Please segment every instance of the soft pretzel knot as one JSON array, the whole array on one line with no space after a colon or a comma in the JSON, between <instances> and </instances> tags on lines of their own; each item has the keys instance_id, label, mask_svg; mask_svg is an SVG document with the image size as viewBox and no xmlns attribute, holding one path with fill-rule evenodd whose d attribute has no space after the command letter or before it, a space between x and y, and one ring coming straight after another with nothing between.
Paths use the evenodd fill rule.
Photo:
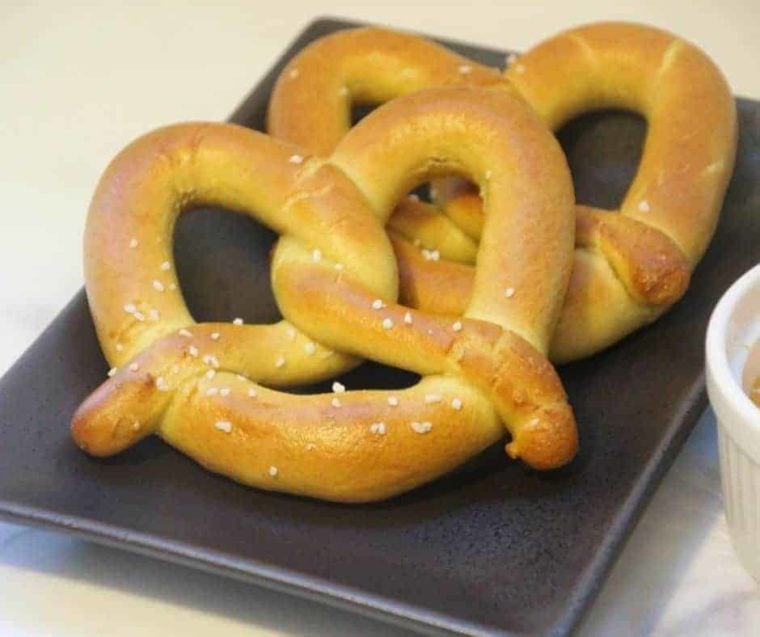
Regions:
<instances>
[{"instance_id":1,"label":"soft pretzel knot","mask_svg":"<svg viewBox=\"0 0 760 637\"><path fill-rule=\"evenodd\" d=\"M736 143L735 103L723 76L710 59L695 46L664 31L637 24L597 23L566 31L542 43L519 58L513 56L504 77L554 130L584 112L609 108L634 110L647 118L648 130L640 167L616 215L583 205L577 208L576 249L573 272L561 316L551 342L550 357L559 363L593 354L661 315L685 293L692 272L711 239L733 166ZM315 152L328 153L349 127L348 109L351 102L378 101L438 83L472 83L501 89L494 72L414 36L367 28L335 33L311 45L293 59L278 80L270 105L269 130L273 135L299 143ZM460 315L473 290L475 256L483 225L483 206L479 190L461 182L449 180L437 183L435 199L446 210L446 217L424 204L408 200L400 206L390 223L400 270L401 300L413 306L443 314ZM331 125L318 126L311 115ZM321 100L316 110L309 105L311 100ZM383 87L373 94L371 86Z\"/></svg>"},{"instance_id":2,"label":"soft pretzel knot","mask_svg":"<svg viewBox=\"0 0 760 637\"><path fill-rule=\"evenodd\" d=\"M72 419L75 442L92 455L112 455L154 432L208 468L249 485L340 501L367 501L393 496L447 472L509 432L508 453L541 470L560 466L573 458L577 445L575 422L560 381L545 355L570 272L573 241L572 183L560 147L531 110L507 92L454 88L419 92L381 107L344 138L329 160L308 156L290 144L229 124L185 124L158 130L129 145L106 169L92 203L86 231L86 281L89 301L106 358L115 366L112 377L88 397ZM383 226L398 199L420 182L453 171L480 184L486 194L486 213L472 298L459 319L447 318L398 305L396 261ZM181 211L196 204L216 205L253 216L281 234L272 258L272 289L286 321L275 325L195 324L184 303L170 259L173 224ZM329 377L355 364L362 356L422 374L417 385L400 391L346 391L337 383L334 394L295 396L269 388Z\"/></svg>"}]
</instances>

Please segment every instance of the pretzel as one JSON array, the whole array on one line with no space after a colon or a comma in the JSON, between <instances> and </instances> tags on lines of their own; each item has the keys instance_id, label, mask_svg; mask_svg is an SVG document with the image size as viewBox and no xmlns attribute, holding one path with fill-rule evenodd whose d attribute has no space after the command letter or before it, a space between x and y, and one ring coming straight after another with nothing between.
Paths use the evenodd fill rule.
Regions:
<instances>
[{"instance_id":1,"label":"pretzel","mask_svg":"<svg viewBox=\"0 0 760 637\"><path fill-rule=\"evenodd\" d=\"M290 144L229 124L186 124L159 130L130 145L115 159L100 181L89 213L85 244L88 299L106 357L116 367L111 377L83 402L72 419L72 434L79 447L96 456L114 455L153 432L209 469L250 486L354 503L391 497L446 473L504 436L504 424L513 437L505 450L534 468L547 469L567 463L578 447L574 420L559 379L544 354L569 276L572 252L572 184L561 150L530 109L506 92L456 88L419 92L384 106L346 136L329 160L308 156ZM396 200L413 184L451 170L475 180L489 193L477 278L471 302L458 321L398 305L396 261L383 228ZM254 216L281 234L272 258L272 286L286 323L268 326L192 322L170 263L172 226L180 211L195 204L218 205ZM330 375L355 363L359 355L422 374L416 386L398 391L347 391L337 382L333 394L298 396L267 388Z\"/></svg>"},{"instance_id":2,"label":"pretzel","mask_svg":"<svg viewBox=\"0 0 760 637\"><path fill-rule=\"evenodd\" d=\"M577 205L576 252L573 273L562 313L550 346L550 359L560 363L593 354L660 316L685 293L692 272L711 239L733 166L736 142L736 112L730 90L719 70L698 48L668 33L642 25L600 22L564 32L544 42L514 62L504 75L553 130L589 109L622 108L637 111L647 119L649 127L640 167L617 213ZM294 57L278 81L270 103L269 132L323 153L349 129L344 104L333 111L342 126L315 127L310 115L332 118L322 110L335 107L329 94L336 77L350 89L363 59L376 60L366 76L365 83L391 84L399 95L407 86L395 81L401 63L409 76L418 78L417 89L432 77L423 71L431 62L415 66L415 50L425 48L431 57L437 45L417 43L415 36L386 33L374 28L331 34ZM423 204L404 203L392 220L394 246L399 261L402 302L430 311L457 316L466 305L472 290L474 256L484 217L478 190L448 180L438 185L436 198L454 224ZM322 102L318 111L311 110L305 102L318 97ZM452 67L448 53L440 51L441 66ZM297 102L292 99L300 84L308 86ZM413 249L404 239L421 241L423 251ZM467 63L482 78L479 65ZM358 92L360 102L367 98L367 92Z\"/></svg>"}]
</instances>

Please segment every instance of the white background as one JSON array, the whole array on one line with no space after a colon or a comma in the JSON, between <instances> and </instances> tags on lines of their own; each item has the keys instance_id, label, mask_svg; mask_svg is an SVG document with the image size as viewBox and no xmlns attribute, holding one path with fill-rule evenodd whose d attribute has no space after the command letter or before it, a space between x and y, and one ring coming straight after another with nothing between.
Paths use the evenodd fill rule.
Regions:
<instances>
[{"instance_id":1,"label":"white background","mask_svg":"<svg viewBox=\"0 0 760 637\"><path fill-rule=\"evenodd\" d=\"M134 137L156 126L187 119L224 119L297 33L318 14L352 17L503 48L524 49L540 39L572 24L607 18L633 19L663 26L699 43L723 68L737 93L760 98L760 2L756 0L681 0L615 3L587 0L544 2L364 2L275 2L17 3L0 0L0 372L13 362L81 285L80 242L87 204L98 175L111 156ZM0 636L226 635L383 635L400 633L385 625L240 583L41 531L0 523ZM583 635L757 635L760 631L760 597L757 586L734 561L721 511L713 418L705 416L656 495L583 626Z\"/></svg>"}]
</instances>

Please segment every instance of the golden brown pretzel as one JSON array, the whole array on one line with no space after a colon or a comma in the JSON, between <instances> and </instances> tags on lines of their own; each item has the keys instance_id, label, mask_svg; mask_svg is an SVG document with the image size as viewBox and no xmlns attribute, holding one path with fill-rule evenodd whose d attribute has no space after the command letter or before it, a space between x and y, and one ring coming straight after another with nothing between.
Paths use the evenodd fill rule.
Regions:
<instances>
[{"instance_id":1,"label":"golden brown pretzel","mask_svg":"<svg viewBox=\"0 0 760 637\"><path fill-rule=\"evenodd\" d=\"M88 296L106 357L119 368L78 409L71 426L76 443L93 455L111 455L154 432L207 467L249 485L341 501L375 500L397 494L445 473L503 436L502 421L513 435L506 451L539 469L560 466L574 455L577 443L574 419L557 375L544 355L570 271L573 237L571 180L561 150L531 110L509 94L458 88L417 93L380 108L344 139L329 161L304 156L293 146L233 125L191 124L162 129L133 143L114 160L99 183L87 224L86 269ZM456 321L397 305L395 259L382 227L396 200L414 184L453 170L480 183L489 196L476 285L467 312ZM277 302L288 322L273 326L194 324L186 309L170 264L172 225L182 209L201 202L254 215L282 234L273 256L272 279ZM297 397L266 388L333 373L354 363L353 354L403 367L425 376L416 386L400 391L356 391ZM499 237L515 237L503 251Z\"/></svg>"},{"instance_id":2,"label":"golden brown pretzel","mask_svg":"<svg viewBox=\"0 0 760 637\"><path fill-rule=\"evenodd\" d=\"M607 108L623 108L638 111L648 119L649 129L640 168L617 215L580 205L577 210L576 257L567 297L550 349L550 358L560 362L591 355L659 316L684 294L691 271L702 255L712 235L733 164L736 139L735 105L721 71L697 48L668 33L638 24L598 23L567 31L541 44L512 64L505 75L553 130L585 111ZM414 306L445 314L459 314L470 296L475 248L483 219L479 193L449 180L441 185L438 198L456 225L423 204L404 203L392 220L401 278L401 300ZM344 65L354 70L364 58L377 60L365 82L390 82L399 69L380 63L388 57L401 60L413 70L415 50L425 46L431 56L437 45L415 43L415 36L396 34L392 37L377 29L361 29L330 35L295 57L279 80L269 107L270 132L311 148L309 110L294 111L291 98L299 81L311 87L299 99L317 98L336 77L345 77ZM335 126L319 130L319 149L329 149L328 137L336 144L342 132ZM398 236L418 241L422 250L414 250ZM454 68L446 53L439 51L442 66ZM322 51L329 51L330 65L323 63ZM402 83L394 83L397 94L406 89ZM344 134L349 124L341 110ZM298 128L287 125L291 119L298 119ZM385 50L391 40L395 43L391 53Z\"/></svg>"}]
</instances>

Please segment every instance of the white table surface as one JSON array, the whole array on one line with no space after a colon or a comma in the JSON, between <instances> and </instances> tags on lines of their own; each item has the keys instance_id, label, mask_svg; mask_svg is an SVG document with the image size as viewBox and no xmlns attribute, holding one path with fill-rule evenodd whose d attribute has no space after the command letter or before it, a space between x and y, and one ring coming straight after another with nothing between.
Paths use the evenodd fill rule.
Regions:
<instances>
[{"instance_id":1,"label":"white table surface","mask_svg":"<svg viewBox=\"0 0 760 637\"><path fill-rule=\"evenodd\" d=\"M135 136L161 124L188 119L224 119L304 25L318 15L336 15L389 24L499 47L523 48L570 24L605 18L636 19L669 28L701 44L723 68L737 93L760 98L760 4L755 0L645 0L611 4L595 0L544 2L429 2L271 2L36 3L0 1L0 370L8 368L81 285L80 244L86 207L98 175L110 157ZM384 635L404 633L377 622L238 582L35 529L0 523L0 634L4 637L52 637L200 635ZM705 414L650 504L580 630L581 635L751 636L760 634L760 590L733 557L721 504L713 415Z\"/></svg>"}]
</instances>

